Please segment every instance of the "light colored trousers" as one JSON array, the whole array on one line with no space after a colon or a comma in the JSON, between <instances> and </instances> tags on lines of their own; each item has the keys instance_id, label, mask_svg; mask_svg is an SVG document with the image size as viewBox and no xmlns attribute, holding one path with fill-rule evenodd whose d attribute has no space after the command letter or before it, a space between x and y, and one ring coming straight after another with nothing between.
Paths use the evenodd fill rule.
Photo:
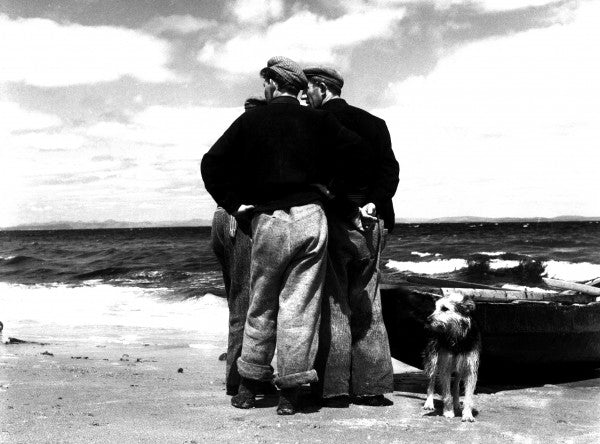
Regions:
<instances>
[{"instance_id":1,"label":"light colored trousers","mask_svg":"<svg viewBox=\"0 0 600 444\"><path fill-rule=\"evenodd\" d=\"M384 239L384 228L381 220L363 232L357 230L348 223L339 218L333 213L328 215L329 223L329 238L327 274L324 295L319 350L316 366L320 380L317 386L324 398L346 395L370 396L393 392L393 370L387 333L383 322L380 293L380 260Z\"/></svg>"},{"instance_id":2,"label":"light colored trousers","mask_svg":"<svg viewBox=\"0 0 600 444\"><path fill-rule=\"evenodd\" d=\"M250 297L250 305L246 322L241 357L237 360L240 376L256 380L273 380L273 370L270 365L277 346L277 360L278 374L274 381L279 388L291 388L317 381L317 374L313 367L317 350L323 285L325 277L328 232L326 216L320 203L312 203L256 215L252 221L252 251Z\"/></svg>"}]
</instances>

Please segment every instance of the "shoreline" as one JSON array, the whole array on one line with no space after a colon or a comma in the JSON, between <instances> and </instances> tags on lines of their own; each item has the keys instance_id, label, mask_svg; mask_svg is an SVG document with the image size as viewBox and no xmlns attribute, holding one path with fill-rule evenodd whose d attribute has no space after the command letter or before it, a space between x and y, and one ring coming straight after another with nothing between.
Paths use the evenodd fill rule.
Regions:
<instances>
[{"instance_id":1,"label":"shoreline","mask_svg":"<svg viewBox=\"0 0 600 444\"><path fill-rule=\"evenodd\" d=\"M247 411L233 408L225 391L223 362L218 359L226 347L226 336L219 334L188 337L164 338L159 330L137 342L127 344L72 341L56 341L46 344L30 343L0 344L0 442L159 442L163 443L238 442L274 443L313 442L332 443L349 442L599 442L600 436L600 371L585 375L572 375L554 383L540 382L521 385L494 385L481 381L476 392L475 406L478 413L475 423L462 423L460 417L448 419L441 416L441 406L433 413L422 413L426 383L423 373L398 361L394 361L395 391L387 396L394 404L386 407L351 406L345 409L321 408L311 403L307 393L303 398L303 409L292 417L283 417L275 415L276 397L260 399L256 408Z\"/></svg>"}]
</instances>

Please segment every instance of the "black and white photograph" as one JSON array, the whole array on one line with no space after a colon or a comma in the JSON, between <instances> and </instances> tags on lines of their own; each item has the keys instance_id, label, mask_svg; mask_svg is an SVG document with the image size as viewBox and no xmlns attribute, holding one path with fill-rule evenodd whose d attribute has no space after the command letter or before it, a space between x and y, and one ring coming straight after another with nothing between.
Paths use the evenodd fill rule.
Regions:
<instances>
[{"instance_id":1,"label":"black and white photograph","mask_svg":"<svg viewBox=\"0 0 600 444\"><path fill-rule=\"evenodd\" d=\"M587 0L0 0L0 442L13 443L520 443L600 443L600 40L600 1Z\"/></svg>"}]
</instances>

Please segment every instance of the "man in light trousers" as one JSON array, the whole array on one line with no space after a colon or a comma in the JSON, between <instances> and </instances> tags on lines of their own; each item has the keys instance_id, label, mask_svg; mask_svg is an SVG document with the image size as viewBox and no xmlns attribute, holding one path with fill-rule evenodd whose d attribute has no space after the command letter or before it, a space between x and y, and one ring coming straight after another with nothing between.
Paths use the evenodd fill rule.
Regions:
<instances>
[{"instance_id":1,"label":"man in light trousers","mask_svg":"<svg viewBox=\"0 0 600 444\"><path fill-rule=\"evenodd\" d=\"M298 64L285 57L273 57L261 71L268 105L248 111L239 117L202 158L202 174L207 190L224 209L235 215L241 225L249 225L252 238L250 290L250 305L246 322L241 356L238 360L238 370L242 377L238 393L231 401L234 408L253 408L260 381L273 381L281 391L277 413L283 415L294 414L298 407L298 389L304 384L317 381L317 374L313 367L317 348L327 243L327 223L322 203L324 199L317 185L328 183L337 174L355 174L345 163L348 158L354 166L362 150L360 138L340 125L329 113L300 106L297 96L307 85L306 78ZM270 365L277 346L278 374L276 378Z\"/></svg>"}]
</instances>

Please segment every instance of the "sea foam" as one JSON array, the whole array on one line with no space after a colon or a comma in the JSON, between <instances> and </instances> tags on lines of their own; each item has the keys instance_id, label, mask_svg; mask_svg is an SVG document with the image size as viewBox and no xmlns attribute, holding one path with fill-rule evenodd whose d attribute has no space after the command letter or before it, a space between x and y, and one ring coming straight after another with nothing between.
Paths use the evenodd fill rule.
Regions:
<instances>
[{"instance_id":1,"label":"sea foam","mask_svg":"<svg viewBox=\"0 0 600 444\"><path fill-rule=\"evenodd\" d=\"M582 282L591 280L600 277L600 264L595 264L586 262L576 263L549 260L545 264L546 268L545 268L547 277L571 281L577 281Z\"/></svg>"},{"instance_id":2,"label":"sea foam","mask_svg":"<svg viewBox=\"0 0 600 444\"><path fill-rule=\"evenodd\" d=\"M516 260L507 260L497 259L493 259L489 261L489 266L491 270L497 270L514 268L519 266L520 265L520 261Z\"/></svg>"},{"instance_id":3,"label":"sea foam","mask_svg":"<svg viewBox=\"0 0 600 444\"><path fill-rule=\"evenodd\" d=\"M88 340L92 337L126 343L135 342L144 334L154 335L158 332L170 332L164 336L177 336L186 335L193 338L199 335L217 335L226 336L228 321L227 301L223 298L208 294L200 298L192 298L181 300L169 300L172 291L164 289L148 289L132 287L120 287L103 284L81 286L51 285L27 285L0 283L0 319L5 325L4 334L23 339L42 341L55 339Z\"/></svg>"},{"instance_id":4,"label":"sea foam","mask_svg":"<svg viewBox=\"0 0 600 444\"><path fill-rule=\"evenodd\" d=\"M400 271L407 271L420 274L436 274L453 272L467 267L468 265L467 261L463 259L439 259L441 260L436 260L424 262L401 261L389 260L386 265L387 268L394 269Z\"/></svg>"}]
</instances>

